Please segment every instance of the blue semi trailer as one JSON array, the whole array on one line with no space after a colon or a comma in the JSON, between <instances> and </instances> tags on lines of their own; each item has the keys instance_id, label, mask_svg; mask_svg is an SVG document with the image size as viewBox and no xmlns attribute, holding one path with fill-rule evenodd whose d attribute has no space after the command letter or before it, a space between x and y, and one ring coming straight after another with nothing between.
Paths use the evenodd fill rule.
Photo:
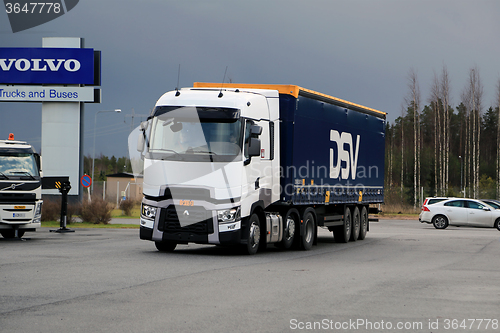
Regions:
<instances>
[{"instance_id":1,"label":"blue semi trailer","mask_svg":"<svg viewBox=\"0 0 500 333\"><path fill-rule=\"evenodd\" d=\"M252 254L272 243L285 249L293 247L309 250L317 239L317 227L323 227L331 230L337 243L364 239L369 229L369 205L382 203L384 199L384 158L386 113L293 85L275 85L195 83L193 87L168 92L160 98L147 121L141 124L138 148L144 161L144 198L142 204L140 238L153 241L159 251L173 251L178 244L195 243L242 246L248 254Z\"/></svg>"}]
</instances>

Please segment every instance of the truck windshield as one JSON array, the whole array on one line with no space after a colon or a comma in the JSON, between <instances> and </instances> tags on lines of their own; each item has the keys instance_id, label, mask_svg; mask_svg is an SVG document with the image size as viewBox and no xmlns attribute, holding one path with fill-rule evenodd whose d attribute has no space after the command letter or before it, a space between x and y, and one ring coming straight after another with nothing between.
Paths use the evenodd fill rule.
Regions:
<instances>
[{"instance_id":1,"label":"truck windshield","mask_svg":"<svg viewBox=\"0 0 500 333\"><path fill-rule=\"evenodd\" d=\"M171 107L156 107L152 126L149 151L149 157L155 159L162 159L186 161L197 161L230 162L241 156L242 138L242 124L239 110L227 108Z\"/></svg>"},{"instance_id":2,"label":"truck windshield","mask_svg":"<svg viewBox=\"0 0 500 333\"><path fill-rule=\"evenodd\" d=\"M19 179L32 178L39 176L38 168L33 154L27 153L4 152L0 151L0 179L4 178L8 178L10 179L19 177Z\"/></svg>"}]
</instances>

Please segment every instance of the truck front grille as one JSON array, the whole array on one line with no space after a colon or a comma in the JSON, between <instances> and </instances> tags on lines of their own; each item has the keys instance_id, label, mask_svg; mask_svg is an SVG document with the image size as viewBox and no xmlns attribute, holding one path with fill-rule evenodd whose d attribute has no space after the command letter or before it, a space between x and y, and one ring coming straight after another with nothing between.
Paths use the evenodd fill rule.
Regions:
<instances>
[{"instance_id":1,"label":"truck front grille","mask_svg":"<svg viewBox=\"0 0 500 333\"><path fill-rule=\"evenodd\" d=\"M168 233L172 233L185 232L197 234L209 234L213 233L213 220L211 212L199 206L185 207L171 205L165 209L161 209L161 212L159 220L158 230Z\"/></svg>"},{"instance_id":2,"label":"truck front grille","mask_svg":"<svg viewBox=\"0 0 500 333\"><path fill-rule=\"evenodd\" d=\"M2 204L6 203L27 204L34 204L36 200L36 194L34 193L0 193L0 203Z\"/></svg>"}]
</instances>

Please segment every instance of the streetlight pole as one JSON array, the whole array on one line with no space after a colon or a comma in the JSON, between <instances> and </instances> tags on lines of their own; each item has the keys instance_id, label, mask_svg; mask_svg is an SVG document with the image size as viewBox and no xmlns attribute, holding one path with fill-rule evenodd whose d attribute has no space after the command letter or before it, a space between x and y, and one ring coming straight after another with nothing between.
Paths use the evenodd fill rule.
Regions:
<instances>
[{"instance_id":1,"label":"streetlight pole","mask_svg":"<svg viewBox=\"0 0 500 333\"><path fill-rule=\"evenodd\" d=\"M94 177L94 173L95 155L95 148L96 130L96 122L97 116L99 113L108 112L115 112L120 113L121 111L121 109L117 109L113 110L99 111L95 114L94 131L93 148L92 171L92 175L91 192L93 194Z\"/></svg>"}]
</instances>

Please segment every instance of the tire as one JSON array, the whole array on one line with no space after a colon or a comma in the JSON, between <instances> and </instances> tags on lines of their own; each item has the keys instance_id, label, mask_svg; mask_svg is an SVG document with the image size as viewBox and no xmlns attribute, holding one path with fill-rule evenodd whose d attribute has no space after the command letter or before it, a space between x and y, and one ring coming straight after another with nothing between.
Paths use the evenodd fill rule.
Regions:
<instances>
[{"instance_id":1,"label":"tire","mask_svg":"<svg viewBox=\"0 0 500 333\"><path fill-rule=\"evenodd\" d=\"M314 241L315 233L315 222L313 213L309 211L304 212L303 221L303 234L301 237L300 248L303 250L310 250L312 247Z\"/></svg>"},{"instance_id":2,"label":"tire","mask_svg":"<svg viewBox=\"0 0 500 333\"><path fill-rule=\"evenodd\" d=\"M258 251L261 240L261 233L260 220L257 214L252 214L249 220L248 235L248 241L245 248L247 254L254 255Z\"/></svg>"},{"instance_id":3,"label":"tire","mask_svg":"<svg viewBox=\"0 0 500 333\"><path fill-rule=\"evenodd\" d=\"M498 230L500 231L500 218L496 220L494 226Z\"/></svg>"},{"instance_id":4,"label":"tire","mask_svg":"<svg viewBox=\"0 0 500 333\"><path fill-rule=\"evenodd\" d=\"M295 209L291 209L287 211L284 220L283 237L282 242L278 243L278 247L285 249L291 248L294 242L294 238L298 231L300 231L298 228L300 227L299 212Z\"/></svg>"},{"instance_id":5,"label":"tire","mask_svg":"<svg viewBox=\"0 0 500 333\"><path fill-rule=\"evenodd\" d=\"M443 215L437 215L433 217L432 222L435 228L438 229L445 229L448 227L449 223L447 218Z\"/></svg>"},{"instance_id":6,"label":"tire","mask_svg":"<svg viewBox=\"0 0 500 333\"><path fill-rule=\"evenodd\" d=\"M164 241L162 242L155 242L155 245L158 251L165 252L173 252L177 245L177 243L169 241Z\"/></svg>"},{"instance_id":7,"label":"tire","mask_svg":"<svg viewBox=\"0 0 500 333\"><path fill-rule=\"evenodd\" d=\"M363 206L361 210L360 217L360 228L359 233L358 240L362 240L366 238L367 231L368 229L368 212L366 206Z\"/></svg>"},{"instance_id":8,"label":"tire","mask_svg":"<svg viewBox=\"0 0 500 333\"><path fill-rule=\"evenodd\" d=\"M4 231L1 231L0 233L3 237L7 239L11 239L15 238L15 230L8 230ZM22 238L25 233L25 231L19 230L18 231L18 238Z\"/></svg>"},{"instance_id":9,"label":"tire","mask_svg":"<svg viewBox=\"0 0 500 333\"><path fill-rule=\"evenodd\" d=\"M349 241L351 234L352 218L351 213L349 207L346 207L344 213L344 222L343 226L341 226L335 227L334 232L334 237L336 242L339 243L346 243Z\"/></svg>"},{"instance_id":10,"label":"tire","mask_svg":"<svg viewBox=\"0 0 500 333\"><path fill-rule=\"evenodd\" d=\"M359 209L357 206L353 208L352 215L352 223L350 241L357 241L359 236L360 230L360 214Z\"/></svg>"}]
</instances>

